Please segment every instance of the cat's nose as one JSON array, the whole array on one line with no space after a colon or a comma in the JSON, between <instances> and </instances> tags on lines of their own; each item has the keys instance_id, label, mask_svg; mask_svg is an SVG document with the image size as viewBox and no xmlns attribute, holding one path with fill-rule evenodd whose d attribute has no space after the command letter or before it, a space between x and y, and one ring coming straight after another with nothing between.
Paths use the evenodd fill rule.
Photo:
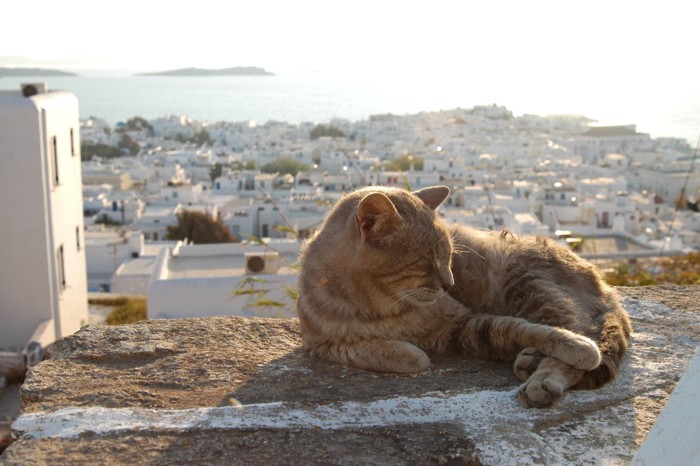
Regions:
<instances>
[{"instance_id":1,"label":"cat's nose","mask_svg":"<svg viewBox=\"0 0 700 466\"><path fill-rule=\"evenodd\" d=\"M455 282L454 283L454 278L451 272L448 270L446 273L442 274L441 279L441 286L444 291L447 291L454 286Z\"/></svg>"}]
</instances>

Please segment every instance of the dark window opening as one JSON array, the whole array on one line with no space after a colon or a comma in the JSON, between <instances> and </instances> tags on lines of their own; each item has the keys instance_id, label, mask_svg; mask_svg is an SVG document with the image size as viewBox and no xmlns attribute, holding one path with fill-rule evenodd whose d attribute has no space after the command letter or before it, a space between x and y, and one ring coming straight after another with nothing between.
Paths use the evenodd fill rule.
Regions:
<instances>
[{"instance_id":1,"label":"dark window opening","mask_svg":"<svg viewBox=\"0 0 700 466\"><path fill-rule=\"evenodd\" d=\"M59 184L58 158L57 141L56 135L51 138L51 148L50 146L51 154L50 159L52 173L52 177L54 186Z\"/></svg>"},{"instance_id":2,"label":"dark window opening","mask_svg":"<svg viewBox=\"0 0 700 466\"><path fill-rule=\"evenodd\" d=\"M65 266L64 261L64 249L62 244L58 249L57 254L57 263L58 283L61 290L65 290L66 286Z\"/></svg>"},{"instance_id":3,"label":"dark window opening","mask_svg":"<svg viewBox=\"0 0 700 466\"><path fill-rule=\"evenodd\" d=\"M71 151L71 155L74 156L76 155L75 146L74 134L74 130L72 127L70 130L70 139Z\"/></svg>"}]
</instances>

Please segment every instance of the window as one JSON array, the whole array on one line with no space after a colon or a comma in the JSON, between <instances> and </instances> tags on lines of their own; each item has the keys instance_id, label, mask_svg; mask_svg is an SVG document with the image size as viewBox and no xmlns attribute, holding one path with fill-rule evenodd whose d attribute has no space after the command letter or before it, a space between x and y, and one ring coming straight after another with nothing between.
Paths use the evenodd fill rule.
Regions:
<instances>
[{"instance_id":1,"label":"window","mask_svg":"<svg viewBox=\"0 0 700 466\"><path fill-rule=\"evenodd\" d=\"M65 264L64 263L64 249L62 244L57 251L57 275L58 273L57 279L60 290L64 290L66 287Z\"/></svg>"},{"instance_id":2,"label":"window","mask_svg":"<svg viewBox=\"0 0 700 466\"><path fill-rule=\"evenodd\" d=\"M75 147L74 130L72 127L70 130L70 139L71 151L71 155L74 156L76 155Z\"/></svg>"},{"instance_id":3,"label":"window","mask_svg":"<svg viewBox=\"0 0 700 466\"><path fill-rule=\"evenodd\" d=\"M51 150L50 159L51 169L51 173L53 184L56 187L59 183L58 160L57 140L57 136L53 136L51 139L50 152Z\"/></svg>"}]
</instances>

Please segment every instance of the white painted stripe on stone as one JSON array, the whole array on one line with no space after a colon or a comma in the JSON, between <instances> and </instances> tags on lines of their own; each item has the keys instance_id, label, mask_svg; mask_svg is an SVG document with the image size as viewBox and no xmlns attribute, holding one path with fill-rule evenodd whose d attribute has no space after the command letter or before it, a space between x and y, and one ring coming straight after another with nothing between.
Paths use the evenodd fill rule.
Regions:
<instances>
[{"instance_id":1,"label":"white painted stripe on stone","mask_svg":"<svg viewBox=\"0 0 700 466\"><path fill-rule=\"evenodd\" d=\"M85 433L102 434L149 429L172 431L219 429L271 428L280 429L311 427L326 429L336 429L346 427L363 427L413 423L450 422L470 415L489 416L488 422L503 422L517 415L523 420L533 417L517 404L515 391L501 392L483 392L450 396L428 396L417 398L400 397L364 403L348 402L305 408L293 403L277 403L246 405L235 407L192 408L179 410L132 408L78 407L66 408L53 412L43 412L22 414L11 427L25 438L75 438ZM510 404L512 409L504 410Z\"/></svg>"},{"instance_id":2,"label":"white painted stripe on stone","mask_svg":"<svg viewBox=\"0 0 700 466\"><path fill-rule=\"evenodd\" d=\"M619 445L602 442L586 442L579 445L571 444L570 439L561 441L542 430L532 428L536 422L545 422L568 417L572 409L593 399L590 392L570 393L566 401L549 410L528 410L521 407L516 398L516 390L502 391L486 391L464 394L431 393L419 398L400 397L364 403L348 402L305 408L293 403L275 403L228 407L197 408L178 410L132 408L74 407L56 411L24 414L17 419L12 427L24 439L43 439L50 438L73 439L85 433L101 435L140 431L171 432L261 428L279 429L310 428L332 429L374 427L408 424L448 423L462 429L478 449L480 459L488 464L500 464L507 458L518 458L518 464L541 464L546 459L547 463L567 464L574 458L597 463L619 459ZM630 434L622 431L630 422L607 424L604 418L591 416L578 425L582 435L590 435L591 424L605 438L617 438ZM623 408L619 416L634 416ZM633 442L629 442L629 457L633 454Z\"/></svg>"}]
</instances>

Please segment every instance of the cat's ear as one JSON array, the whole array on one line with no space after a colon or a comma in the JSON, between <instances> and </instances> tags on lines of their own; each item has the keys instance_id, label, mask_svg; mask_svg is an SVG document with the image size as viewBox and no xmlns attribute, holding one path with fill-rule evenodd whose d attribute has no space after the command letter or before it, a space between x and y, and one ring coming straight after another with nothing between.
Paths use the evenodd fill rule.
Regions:
<instances>
[{"instance_id":1,"label":"cat's ear","mask_svg":"<svg viewBox=\"0 0 700 466\"><path fill-rule=\"evenodd\" d=\"M434 210L441 205L448 196L450 192L449 188L446 186L435 186L426 188L413 192L413 194L417 196L429 207Z\"/></svg>"},{"instance_id":2,"label":"cat's ear","mask_svg":"<svg viewBox=\"0 0 700 466\"><path fill-rule=\"evenodd\" d=\"M367 240L380 235L388 234L399 226L403 220L391 200L385 194L378 192L374 192L365 196L360 202L357 208L356 222L363 239Z\"/></svg>"}]
</instances>

